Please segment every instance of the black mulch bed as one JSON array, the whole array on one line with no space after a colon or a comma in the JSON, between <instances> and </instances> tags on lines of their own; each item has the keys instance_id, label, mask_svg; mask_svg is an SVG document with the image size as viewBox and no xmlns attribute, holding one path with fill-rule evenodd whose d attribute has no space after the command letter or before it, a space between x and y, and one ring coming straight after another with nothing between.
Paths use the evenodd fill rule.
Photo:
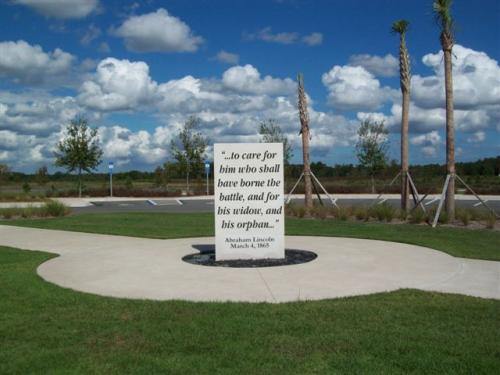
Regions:
<instances>
[{"instance_id":1,"label":"black mulch bed","mask_svg":"<svg viewBox=\"0 0 500 375\"><path fill-rule=\"evenodd\" d=\"M217 261L215 259L215 251L213 250L213 246L204 245L194 246L194 247L200 250L200 253L190 254L182 258L183 261L196 265L225 267L242 268L272 267L277 266L295 265L309 262L317 258L317 254L310 251L285 249L285 259L269 259L247 260L245 259Z\"/></svg>"}]
</instances>

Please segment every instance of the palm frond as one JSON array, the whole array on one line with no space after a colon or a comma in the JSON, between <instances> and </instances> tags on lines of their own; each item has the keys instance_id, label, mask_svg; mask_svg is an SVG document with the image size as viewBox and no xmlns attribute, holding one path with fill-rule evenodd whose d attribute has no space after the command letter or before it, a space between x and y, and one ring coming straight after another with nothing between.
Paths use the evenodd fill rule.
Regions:
<instances>
[{"instance_id":1,"label":"palm frond","mask_svg":"<svg viewBox=\"0 0 500 375\"><path fill-rule=\"evenodd\" d=\"M434 0L433 4L433 8L435 16L436 21L444 32L451 32L453 25L453 19L451 13L451 7L454 0Z\"/></svg>"},{"instance_id":2,"label":"palm frond","mask_svg":"<svg viewBox=\"0 0 500 375\"><path fill-rule=\"evenodd\" d=\"M404 19L401 19L394 22L393 23L391 27L391 32L395 34L404 34L408 31L409 25L409 21L408 21Z\"/></svg>"}]
</instances>

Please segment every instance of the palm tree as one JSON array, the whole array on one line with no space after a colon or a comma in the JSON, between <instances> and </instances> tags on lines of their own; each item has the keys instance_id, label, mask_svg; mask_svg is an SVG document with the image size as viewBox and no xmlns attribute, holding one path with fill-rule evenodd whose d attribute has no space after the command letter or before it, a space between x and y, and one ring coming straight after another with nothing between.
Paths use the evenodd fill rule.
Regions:
<instances>
[{"instance_id":1,"label":"palm tree","mask_svg":"<svg viewBox=\"0 0 500 375\"><path fill-rule=\"evenodd\" d=\"M312 196L311 169L310 171L309 145L310 137L309 122L309 118L307 106L307 100L304 89L303 75L299 73L297 78L298 84L298 103L299 115L301 126L300 134L302 135L303 153L304 172L305 192L305 207L308 212L312 209L313 205Z\"/></svg>"},{"instance_id":2,"label":"palm tree","mask_svg":"<svg viewBox=\"0 0 500 375\"><path fill-rule=\"evenodd\" d=\"M451 10L452 0L434 0L433 8L437 22L440 28L440 41L444 56L445 85L446 107L446 150L447 172L450 176L449 184L446 193L446 211L449 220L453 220L455 215L455 165L454 142L454 117L452 65L452 50L454 42L453 33L453 19L451 15Z\"/></svg>"},{"instance_id":3,"label":"palm tree","mask_svg":"<svg viewBox=\"0 0 500 375\"><path fill-rule=\"evenodd\" d=\"M408 209L409 183L408 178L408 140L409 118L410 94L410 86L411 76L408 49L407 51L405 36L409 26L409 21L402 19L393 23L391 30L394 34L399 34L400 38L399 53L400 79L400 84L402 95L402 107L401 130L401 209L407 213Z\"/></svg>"}]
</instances>

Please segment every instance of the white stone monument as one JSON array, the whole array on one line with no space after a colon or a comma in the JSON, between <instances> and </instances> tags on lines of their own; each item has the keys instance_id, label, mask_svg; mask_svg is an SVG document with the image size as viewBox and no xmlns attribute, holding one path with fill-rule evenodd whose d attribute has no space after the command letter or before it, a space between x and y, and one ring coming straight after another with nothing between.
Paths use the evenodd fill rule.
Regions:
<instances>
[{"instance_id":1,"label":"white stone monument","mask_svg":"<svg viewBox=\"0 0 500 375\"><path fill-rule=\"evenodd\" d=\"M215 247L216 260L285 258L284 231L284 184L283 145L279 143L236 143L234 144L214 144L214 188L216 248Z\"/></svg>"}]
</instances>

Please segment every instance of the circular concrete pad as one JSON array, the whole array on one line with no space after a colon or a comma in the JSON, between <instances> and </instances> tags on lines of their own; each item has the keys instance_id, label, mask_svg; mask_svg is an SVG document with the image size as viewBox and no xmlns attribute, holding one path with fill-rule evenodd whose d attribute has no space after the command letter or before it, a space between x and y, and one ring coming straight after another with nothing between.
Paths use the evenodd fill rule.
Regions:
<instances>
[{"instance_id":1,"label":"circular concrete pad","mask_svg":"<svg viewBox=\"0 0 500 375\"><path fill-rule=\"evenodd\" d=\"M446 282L461 272L462 264L461 260L441 252L422 247L391 242L357 239L322 237L286 237L286 248L314 251L319 257L306 264L278 267L246 269L238 268L203 267L183 262L182 257L195 251L195 247L214 243L214 238L196 238L169 240L151 240L122 237L113 247L109 242L106 246L89 245L84 251L69 251L39 266L38 273L46 280L61 286L81 291L107 296L143 299L166 300L274 302L323 299L388 291L404 288L430 289Z\"/></svg>"}]
</instances>

